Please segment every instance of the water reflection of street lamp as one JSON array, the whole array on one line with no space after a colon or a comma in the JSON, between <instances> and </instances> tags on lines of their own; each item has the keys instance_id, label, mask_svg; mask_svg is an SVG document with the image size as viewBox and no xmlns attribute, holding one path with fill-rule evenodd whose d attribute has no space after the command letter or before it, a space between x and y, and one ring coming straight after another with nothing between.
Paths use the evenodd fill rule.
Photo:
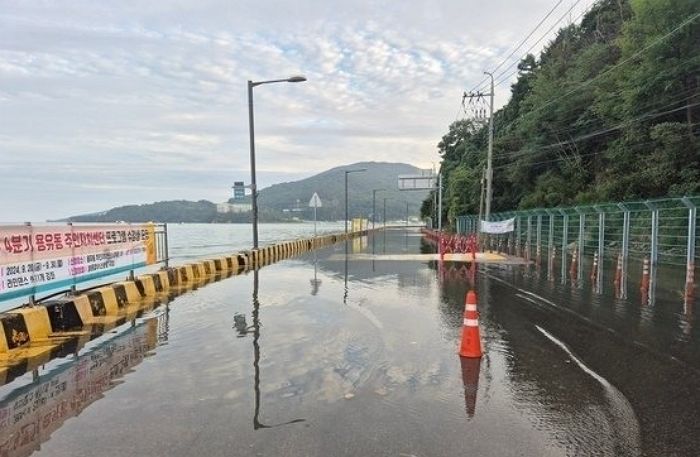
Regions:
<instances>
[{"instance_id":1,"label":"water reflection of street lamp","mask_svg":"<svg viewBox=\"0 0 700 457\"><path fill-rule=\"evenodd\" d=\"M294 83L307 81L304 76L294 76L284 79L260 81L255 82L248 79L247 85L248 89L249 125L250 151L251 183L251 201L253 221L253 249L258 250L258 217L257 194L256 178L255 157L254 124L253 91L253 88L260 85L284 82Z\"/></svg>"},{"instance_id":2,"label":"water reflection of street lamp","mask_svg":"<svg viewBox=\"0 0 700 457\"><path fill-rule=\"evenodd\" d=\"M254 430L265 428L270 428L295 423L304 422L306 419L296 419L282 423L269 425L261 423L259 419L261 404L260 377L260 365L261 353L259 341L260 337L260 323L259 314L260 304L258 299L259 277L259 273L256 268L253 273L254 275L253 288L253 308L252 315L253 323L252 327L253 331L253 339L254 359L253 363L254 369L254 413L253 422Z\"/></svg>"},{"instance_id":3,"label":"water reflection of street lamp","mask_svg":"<svg viewBox=\"0 0 700 457\"><path fill-rule=\"evenodd\" d=\"M378 189L373 189L372 192L373 196L372 205L372 227L373 231L375 229L376 211L376 194L377 192L386 191L386 189L382 188Z\"/></svg>"},{"instance_id":4,"label":"water reflection of street lamp","mask_svg":"<svg viewBox=\"0 0 700 457\"><path fill-rule=\"evenodd\" d=\"M391 198L387 197L384 197L383 200L383 252L386 253L386 202Z\"/></svg>"},{"instance_id":5,"label":"water reflection of street lamp","mask_svg":"<svg viewBox=\"0 0 700 457\"><path fill-rule=\"evenodd\" d=\"M314 278L310 280L311 286L311 295L315 296L318 292L320 286L322 282L321 280L317 278L317 262L318 262L316 250L314 250Z\"/></svg>"}]
</instances>

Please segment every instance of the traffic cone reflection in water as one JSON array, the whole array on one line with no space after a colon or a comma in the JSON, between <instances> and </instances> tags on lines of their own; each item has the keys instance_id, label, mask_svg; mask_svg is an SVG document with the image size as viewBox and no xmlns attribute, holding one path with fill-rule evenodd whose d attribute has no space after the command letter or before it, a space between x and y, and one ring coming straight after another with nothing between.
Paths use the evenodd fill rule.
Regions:
<instances>
[{"instance_id":1,"label":"traffic cone reflection in water","mask_svg":"<svg viewBox=\"0 0 700 457\"><path fill-rule=\"evenodd\" d=\"M473 418L475 414L478 386L481 358L476 358L460 357L463 384L464 388L465 404L466 412L469 419Z\"/></svg>"},{"instance_id":2,"label":"traffic cone reflection in water","mask_svg":"<svg viewBox=\"0 0 700 457\"><path fill-rule=\"evenodd\" d=\"M463 322L462 336L459 354L461 357L478 358L482 356L481 343L480 339L479 324L477 306L477 297L475 291L471 290L467 294Z\"/></svg>"}]
</instances>

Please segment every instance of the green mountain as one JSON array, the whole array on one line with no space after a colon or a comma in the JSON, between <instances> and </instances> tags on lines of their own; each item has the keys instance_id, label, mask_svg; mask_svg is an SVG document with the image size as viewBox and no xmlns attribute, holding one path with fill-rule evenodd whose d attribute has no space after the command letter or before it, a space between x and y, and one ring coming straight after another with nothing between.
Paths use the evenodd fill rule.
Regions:
<instances>
[{"instance_id":1,"label":"green mountain","mask_svg":"<svg viewBox=\"0 0 700 457\"><path fill-rule=\"evenodd\" d=\"M352 173L348 175L348 204L350 217L364 216L369 218L372 212L372 189L382 188L387 190L376 194L376 204L377 220L382 220L384 199L387 198L386 206L387 220L404 219L406 214L406 201L409 205L409 215L418 216L421 203L427 194L426 192L398 190L398 174L416 174L420 170L411 165L400 163L372 162L363 162L344 166L337 167L299 181L277 184L261 190L259 202L262 211L279 213L288 210L302 210L297 213L308 219L313 217L312 209L308 208L309 201L314 192L318 193L323 205L318 211L318 218L324 220L340 220L344 219L345 203L345 171L365 168L366 172Z\"/></svg>"},{"instance_id":2,"label":"green mountain","mask_svg":"<svg viewBox=\"0 0 700 457\"><path fill-rule=\"evenodd\" d=\"M344 170L366 168L366 172L349 174L349 217L370 217L372 212L372 189L385 188L386 192L378 192L376 201L377 221L382 221L384 197L387 197L386 210L388 220L405 219L407 201L411 217L419 216L420 206L427 193L418 191L398 192L398 175L418 173L418 169L408 164L393 163L363 162L331 169L300 181L277 184L260 190L259 200L260 220L269 222L302 219L313 220L313 210L307 205L314 192L318 193L323 203L317 214L319 220L342 220L344 216ZM195 201L177 200L117 207L103 212L74 216L66 220L76 222L112 222L116 221L137 222L147 221L170 222L250 222L250 213L234 214L217 213L216 204L206 200Z\"/></svg>"},{"instance_id":3,"label":"green mountain","mask_svg":"<svg viewBox=\"0 0 700 457\"><path fill-rule=\"evenodd\" d=\"M216 219L217 213L215 204L206 200L195 201L177 200L173 201L164 201L139 205L130 205L113 208L107 211L70 217L66 220L73 222L113 222L117 221L134 222L152 221L163 222L210 222Z\"/></svg>"}]
</instances>

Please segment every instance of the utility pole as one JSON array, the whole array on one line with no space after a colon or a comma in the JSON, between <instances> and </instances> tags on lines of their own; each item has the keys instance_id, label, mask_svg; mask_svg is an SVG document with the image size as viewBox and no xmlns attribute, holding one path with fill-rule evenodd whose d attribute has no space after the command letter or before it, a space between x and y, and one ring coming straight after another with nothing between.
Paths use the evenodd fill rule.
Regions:
<instances>
[{"instance_id":1,"label":"utility pole","mask_svg":"<svg viewBox=\"0 0 700 457\"><path fill-rule=\"evenodd\" d=\"M477 225L477 233L481 233L481 221L483 217L484 201L484 188L486 173L486 172L485 168L482 172L481 185L480 199L479 214L479 219Z\"/></svg>"},{"instance_id":2,"label":"utility pole","mask_svg":"<svg viewBox=\"0 0 700 457\"><path fill-rule=\"evenodd\" d=\"M438 176L438 227L438 231L442 231L442 173L439 173Z\"/></svg>"},{"instance_id":3,"label":"utility pole","mask_svg":"<svg viewBox=\"0 0 700 457\"><path fill-rule=\"evenodd\" d=\"M492 73L484 72L491 78L490 95L490 105L489 128L489 138L487 162L487 174L486 207L485 211L486 219L489 220L491 209L492 195L493 167L492 169L493 146L494 124L494 118L493 114L494 104L494 79Z\"/></svg>"},{"instance_id":4,"label":"utility pole","mask_svg":"<svg viewBox=\"0 0 700 457\"><path fill-rule=\"evenodd\" d=\"M475 99L479 100L487 96L490 98L489 121L489 136L487 160L486 177L485 220L488 220L491 212L491 206L493 191L492 187L493 183L493 169L492 165L493 155L494 118L493 114L494 106L494 99L495 91L493 74L489 72L483 72L490 77L490 93L474 92L464 93L463 100L467 99L471 100Z\"/></svg>"},{"instance_id":5,"label":"utility pole","mask_svg":"<svg viewBox=\"0 0 700 457\"><path fill-rule=\"evenodd\" d=\"M437 189L433 189L433 194L432 215L433 215L430 228L433 229L435 228L437 220ZM435 176L436 172L435 162L433 162L432 172L432 176Z\"/></svg>"}]
</instances>

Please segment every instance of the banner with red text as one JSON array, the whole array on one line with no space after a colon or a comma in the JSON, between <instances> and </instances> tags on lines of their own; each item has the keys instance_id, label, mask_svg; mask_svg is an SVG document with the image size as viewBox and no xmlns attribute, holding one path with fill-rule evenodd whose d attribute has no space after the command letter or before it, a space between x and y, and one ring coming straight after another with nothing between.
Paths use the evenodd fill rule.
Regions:
<instances>
[{"instance_id":1,"label":"banner with red text","mask_svg":"<svg viewBox=\"0 0 700 457\"><path fill-rule=\"evenodd\" d=\"M132 225L128 224L108 225L42 225L0 226L0 301L30 295L49 290L69 288L77 283L145 266L155 262L155 233L153 224Z\"/></svg>"}]
</instances>

